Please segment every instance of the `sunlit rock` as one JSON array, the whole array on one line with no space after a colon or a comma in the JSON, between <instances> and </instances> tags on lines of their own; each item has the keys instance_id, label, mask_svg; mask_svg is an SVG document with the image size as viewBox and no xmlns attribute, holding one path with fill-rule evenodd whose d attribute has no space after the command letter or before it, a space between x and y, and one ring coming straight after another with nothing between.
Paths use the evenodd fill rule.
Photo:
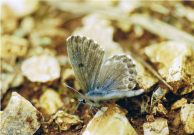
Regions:
<instances>
[{"instance_id":1,"label":"sunlit rock","mask_svg":"<svg viewBox=\"0 0 194 135\"><path fill-rule=\"evenodd\" d=\"M159 114L166 115L168 113L167 109L162 105L164 104L158 103L157 107L156 105L156 110Z\"/></svg>"},{"instance_id":2,"label":"sunlit rock","mask_svg":"<svg viewBox=\"0 0 194 135\"><path fill-rule=\"evenodd\" d=\"M163 118L160 118L156 119L156 120L152 122L148 122L143 124L144 135L169 135L169 131L168 127L167 120Z\"/></svg>"},{"instance_id":3,"label":"sunlit rock","mask_svg":"<svg viewBox=\"0 0 194 135\"><path fill-rule=\"evenodd\" d=\"M137 61L135 62L137 69L137 82L141 88L146 89L144 90L149 90L152 86L158 82L158 79L154 76L147 70L145 68L142 64Z\"/></svg>"},{"instance_id":4,"label":"sunlit rock","mask_svg":"<svg viewBox=\"0 0 194 135\"><path fill-rule=\"evenodd\" d=\"M61 99L60 98L59 94L53 90L51 89L46 89L46 91L41 95L40 100L40 106L43 110L44 112L48 114L52 114L56 112L59 108L63 106L63 103Z\"/></svg>"},{"instance_id":5,"label":"sunlit rock","mask_svg":"<svg viewBox=\"0 0 194 135\"><path fill-rule=\"evenodd\" d=\"M15 16L20 17L22 17L30 14L37 10L39 2L39 0L31 0L33 1L25 0L2 0L2 6L8 6L12 11L14 15L15 13Z\"/></svg>"},{"instance_id":6,"label":"sunlit rock","mask_svg":"<svg viewBox=\"0 0 194 135\"><path fill-rule=\"evenodd\" d=\"M171 107L171 110L174 110L180 108L184 105L187 104L187 99L183 98L179 99L181 100L178 100L174 103L173 104Z\"/></svg>"},{"instance_id":7,"label":"sunlit rock","mask_svg":"<svg viewBox=\"0 0 194 135\"><path fill-rule=\"evenodd\" d=\"M157 44L151 45L145 48L145 53L153 63L156 67L161 76L173 87L173 92L175 93L186 94L194 90L193 88L194 86L194 59L194 52L192 48L188 45L184 43L173 41L169 41L167 42L163 42L159 44Z\"/></svg>"},{"instance_id":8,"label":"sunlit rock","mask_svg":"<svg viewBox=\"0 0 194 135\"><path fill-rule=\"evenodd\" d=\"M176 113L174 116L172 124L173 127L178 129L181 123L180 113Z\"/></svg>"},{"instance_id":9,"label":"sunlit rock","mask_svg":"<svg viewBox=\"0 0 194 135\"><path fill-rule=\"evenodd\" d=\"M121 10L125 13L129 13L133 11L141 5L141 0L130 1L122 0L117 1L120 2L118 4L120 5L118 5L120 9Z\"/></svg>"},{"instance_id":10,"label":"sunlit rock","mask_svg":"<svg viewBox=\"0 0 194 135\"><path fill-rule=\"evenodd\" d=\"M165 96L168 92L168 89L160 87L158 87L153 93L151 99L151 107L155 106L156 104L161 102L161 101Z\"/></svg>"},{"instance_id":11,"label":"sunlit rock","mask_svg":"<svg viewBox=\"0 0 194 135\"><path fill-rule=\"evenodd\" d=\"M182 124L183 122L185 132L189 134L193 134L194 132L194 104L185 104L181 109L180 113Z\"/></svg>"},{"instance_id":12,"label":"sunlit rock","mask_svg":"<svg viewBox=\"0 0 194 135\"><path fill-rule=\"evenodd\" d=\"M75 78L74 75L75 77L73 69L65 69L63 73L62 74L62 80L66 81L67 80L71 78Z\"/></svg>"},{"instance_id":13,"label":"sunlit rock","mask_svg":"<svg viewBox=\"0 0 194 135\"><path fill-rule=\"evenodd\" d=\"M110 106L107 108L108 107L104 107L96 113L96 114L93 118L88 124L84 132L83 131L83 135L137 135L136 131L135 130L131 125L126 117L124 112L122 110L115 106Z\"/></svg>"},{"instance_id":14,"label":"sunlit rock","mask_svg":"<svg viewBox=\"0 0 194 135\"><path fill-rule=\"evenodd\" d=\"M10 61L7 60L7 62L3 60L0 61L1 65L1 70L0 75L1 73L0 82L0 101L9 88L12 88L20 86L23 83L24 79L24 78L19 67L19 65L14 64Z\"/></svg>"},{"instance_id":15,"label":"sunlit rock","mask_svg":"<svg viewBox=\"0 0 194 135\"><path fill-rule=\"evenodd\" d=\"M65 82L70 79L70 80L73 79L74 79L73 83L75 88L78 90L80 89L79 82L75 79L75 75L73 69L65 69L63 73L62 71L62 77L61 77L63 81L64 82Z\"/></svg>"},{"instance_id":16,"label":"sunlit rock","mask_svg":"<svg viewBox=\"0 0 194 135\"><path fill-rule=\"evenodd\" d=\"M32 135L38 130L40 126L40 122L41 116L40 114L32 104L24 98L17 93L15 92L13 92L10 100L7 106L3 111L1 114L0 134L3 135Z\"/></svg>"},{"instance_id":17,"label":"sunlit rock","mask_svg":"<svg viewBox=\"0 0 194 135\"><path fill-rule=\"evenodd\" d=\"M64 42L64 37L66 37L67 31L61 27L63 25L64 21L62 18L58 17L53 18L49 17L50 18L45 18L41 20L40 21L39 23L35 23L35 27L33 28L32 32L29 33L29 39L33 47L34 46L50 46L55 47L53 46L58 46L58 44L60 44Z\"/></svg>"},{"instance_id":18,"label":"sunlit rock","mask_svg":"<svg viewBox=\"0 0 194 135\"><path fill-rule=\"evenodd\" d=\"M60 77L60 67L58 62L56 58L52 56L45 54L43 54L39 56L34 56L27 59L23 62L21 67L23 75L27 77L30 81L35 82L46 82L54 80Z\"/></svg>"},{"instance_id":19,"label":"sunlit rock","mask_svg":"<svg viewBox=\"0 0 194 135\"><path fill-rule=\"evenodd\" d=\"M35 21L33 17L25 17L21 22L20 27L16 29L16 30L14 34L15 35L20 37L24 37L31 33L35 26Z\"/></svg>"},{"instance_id":20,"label":"sunlit rock","mask_svg":"<svg viewBox=\"0 0 194 135\"><path fill-rule=\"evenodd\" d=\"M15 36L4 35L3 37L2 35L1 41L2 41L0 45L0 58L8 59L12 59L12 58L16 59L16 57L21 57L25 55L27 53L28 45L29 44L27 40L26 39Z\"/></svg>"},{"instance_id":21,"label":"sunlit rock","mask_svg":"<svg viewBox=\"0 0 194 135\"><path fill-rule=\"evenodd\" d=\"M77 125L82 123L82 122L79 118L78 116L69 114L63 111L59 110L59 112L58 110L54 116L53 116L49 122L53 122L58 126L61 131L65 131L67 130L72 126Z\"/></svg>"}]
</instances>

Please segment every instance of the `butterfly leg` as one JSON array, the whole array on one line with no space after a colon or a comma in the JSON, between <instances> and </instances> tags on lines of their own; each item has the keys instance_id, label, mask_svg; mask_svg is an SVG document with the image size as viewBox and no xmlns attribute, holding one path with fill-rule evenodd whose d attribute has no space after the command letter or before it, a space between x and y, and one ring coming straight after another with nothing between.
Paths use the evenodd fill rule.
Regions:
<instances>
[{"instance_id":1,"label":"butterfly leg","mask_svg":"<svg viewBox=\"0 0 194 135\"><path fill-rule=\"evenodd\" d=\"M79 109L83 106L82 105L86 104L85 103L84 99L79 99L79 101L75 108L75 111L81 110Z\"/></svg>"}]
</instances>

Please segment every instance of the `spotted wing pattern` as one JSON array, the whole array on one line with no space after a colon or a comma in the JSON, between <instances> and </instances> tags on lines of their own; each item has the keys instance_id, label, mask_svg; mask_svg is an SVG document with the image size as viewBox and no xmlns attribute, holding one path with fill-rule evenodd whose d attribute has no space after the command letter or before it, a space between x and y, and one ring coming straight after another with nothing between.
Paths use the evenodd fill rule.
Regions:
<instances>
[{"instance_id":1,"label":"spotted wing pattern","mask_svg":"<svg viewBox=\"0 0 194 135\"><path fill-rule=\"evenodd\" d=\"M67 49L68 55L70 59L71 64L73 68L76 78L79 82L81 87L84 91L88 91L94 89L95 85L96 87L97 80L102 63L104 55L104 51L103 50L96 42L91 39L85 37L77 36L72 36L67 39Z\"/></svg>"},{"instance_id":2,"label":"spotted wing pattern","mask_svg":"<svg viewBox=\"0 0 194 135\"><path fill-rule=\"evenodd\" d=\"M136 76L137 74L135 66L131 58L130 58L126 55L116 55L106 60L103 64L101 69L100 74L98 78L97 88L101 90L109 91L122 90L129 90L133 89L136 85Z\"/></svg>"}]
</instances>

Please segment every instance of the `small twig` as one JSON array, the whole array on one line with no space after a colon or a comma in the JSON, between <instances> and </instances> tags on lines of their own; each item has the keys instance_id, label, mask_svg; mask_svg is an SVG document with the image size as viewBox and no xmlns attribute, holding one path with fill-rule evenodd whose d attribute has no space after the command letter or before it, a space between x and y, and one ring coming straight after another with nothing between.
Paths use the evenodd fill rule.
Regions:
<instances>
[{"instance_id":1,"label":"small twig","mask_svg":"<svg viewBox=\"0 0 194 135\"><path fill-rule=\"evenodd\" d=\"M144 68L145 67L155 76L165 85L171 90L173 90L173 89L160 75L154 68L143 59L138 55L132 52L130 52L132 56L133 57L139 61L143 66L144 64Z\"/></svg>"},{"instance_id":2,"label":"small twig","mask_svg":"<svg viewBox=\"0 0 194 135\"><path fill-rule=\"evenodd\" d=\"M153 33L160 36L161 37L171 40L174 40L184 42L189 44L193 46L194 42L194 37L188 33L166 23L148 16L138 14L134 14L130 19L133 24L137 24L146 29L152 33Z\"/></svg>"}]
</instances>

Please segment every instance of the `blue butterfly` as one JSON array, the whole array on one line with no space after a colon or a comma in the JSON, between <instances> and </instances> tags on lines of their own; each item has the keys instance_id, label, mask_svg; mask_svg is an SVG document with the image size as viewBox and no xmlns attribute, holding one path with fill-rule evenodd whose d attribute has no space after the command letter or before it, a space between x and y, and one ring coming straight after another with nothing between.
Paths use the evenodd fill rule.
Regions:
<instances>
[{"instance_id":1,"label":"blue butterfly","mask_svg":"<svg viewBox=\"0 0 194 135\"><path fill-rule=\"evenodd\" d=\"M136 85L136 79L137 73L135 65L132 60L126 55L115 55L103 61L104 55L104 50L93 40L86 37L76 36L72 36L67 39L67 48L69 59L75 74L76 79L78 80L82 90L84 90L85 94L85 98L95 103L102 101L113 99L118 99L126 97L131 97L142 94L144 91L143 89L137 90L133 90Z\"/></svg>"}]
</instances>

